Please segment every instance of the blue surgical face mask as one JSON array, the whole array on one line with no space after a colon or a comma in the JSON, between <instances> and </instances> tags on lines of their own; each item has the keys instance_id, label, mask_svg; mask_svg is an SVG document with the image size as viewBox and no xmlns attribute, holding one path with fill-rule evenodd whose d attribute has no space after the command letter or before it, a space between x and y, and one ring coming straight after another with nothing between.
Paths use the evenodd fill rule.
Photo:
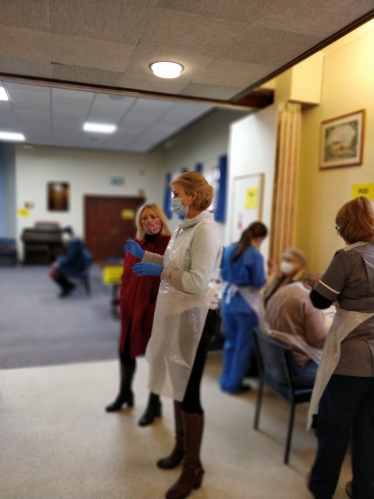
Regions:
<instances>
[{"instance_id":1,"label":"blue surgical face mask","mask_svg":"<svg viewBox=\"0 0 374 499\"><path fill-rule=\"evenodd\" d=\"M184 198L172 198L172 211L178 215L186 217L188 213L189 206L186 206L182 205L182 201L186 196L182 197Z\"/></svg>"}]
</instances>

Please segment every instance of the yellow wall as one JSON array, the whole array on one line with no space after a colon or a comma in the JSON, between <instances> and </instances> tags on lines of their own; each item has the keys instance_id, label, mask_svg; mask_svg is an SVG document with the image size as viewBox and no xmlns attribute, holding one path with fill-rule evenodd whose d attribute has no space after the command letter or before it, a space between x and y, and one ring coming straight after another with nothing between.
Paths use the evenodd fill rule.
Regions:
<instances>
[{"instance_id":1,"label":"yellow wall","mask_svg":"<svg viewBox=\"0 0 374 499\"><path fill-rule=\"evenodd\" d=\"M351 198L352 184L374 182L374 20L364 26L324 50L324 63L321 101L320 105L303 110L299 176L298 181L296 230L295 245L304 251L308 258L310 269L321 272L326 269L335 251L343 246L344 242L337 236L335 229L335 216L340 207ZM318 160L320 125L322 121L356 111L361 109L366 109L366 123L364 137L364 157L362 166L349 167L319 171Z\"/></svg>"}]
</instances>

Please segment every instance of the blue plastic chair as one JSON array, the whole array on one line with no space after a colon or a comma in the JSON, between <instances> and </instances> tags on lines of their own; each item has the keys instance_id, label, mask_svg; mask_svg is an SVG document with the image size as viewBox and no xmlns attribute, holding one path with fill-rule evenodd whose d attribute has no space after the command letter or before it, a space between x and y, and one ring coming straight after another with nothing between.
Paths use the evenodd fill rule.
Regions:
<instances>
[{"instance_id":1,"label":"blue plastic chair","mask_svg":"<svg viewBox=\"0 0 374 499\"><path fill-rule=\"evenodd\" d=\"M86 249L84 250L85 266L84 270L80 271L74 271L64 272L64 276L78 279L81 281L85 288L87 295L91 297L91 287L89 277L89 270L93 260L93 255Z\"/></svg>"},{"instance_id":2,"label":"blue plastic chair","mask_svg":"<svg viewBox=\"0 0 374 499\"><path fill-rule=\"evenodd\" d=\"M258 430L263 391L263 387L265 382L281 397L291 406L284 459L284 464L288 464L291 444L295 410L295 405L310 401L313 389L311 388L301 388L294 385L292 378L295 373L292 349L282 344L275 341L255 328L253 331L253 340L255 353L260 379L259 388L257 396L254 424L254 429Z\"/></svg>"},{"instance_id":3,"label":"blue plastic chair","mask_svg":"<svg viewBox=\"0 0 374 499\"><path fill-rule=\"evenodd\" d=\"M14 266L17 264L17 260L16 241L14 238L0 238L0 265L10 266Z\"/></svg>"}]
</instances>

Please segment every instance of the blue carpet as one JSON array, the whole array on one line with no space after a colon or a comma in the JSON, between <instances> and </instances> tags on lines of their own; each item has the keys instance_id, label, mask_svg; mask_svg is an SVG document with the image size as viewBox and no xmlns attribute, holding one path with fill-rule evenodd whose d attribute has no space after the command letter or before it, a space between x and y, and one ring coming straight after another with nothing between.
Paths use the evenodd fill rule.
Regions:
<instances>
[{"instance_id":1,"label":"blue carpet","mask_svg":"<svg viewBox=\"0 0 374 499\"><path fill-rule=\"evenodd\" d=\"M92 295L89 299L81 283L72 294L63 299L58 298L59 288L48 276L48 266L20 266L13 268L0 267L0 369L6 369L112 359L117 358L117 347L120 324L112 315L110 305L112 289L102 283L101 269L94 265L91 270L91 279Z\"/></svg>"}]
</instances>

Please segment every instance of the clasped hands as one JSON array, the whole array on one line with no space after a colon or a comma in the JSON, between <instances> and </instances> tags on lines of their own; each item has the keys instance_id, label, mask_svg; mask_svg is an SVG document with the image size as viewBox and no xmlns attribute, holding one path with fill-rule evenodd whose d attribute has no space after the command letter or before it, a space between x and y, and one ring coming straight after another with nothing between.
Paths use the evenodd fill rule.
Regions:
<instances>
[{"instance_id":1,"label":"clasped hands","mask_svg":"<svg viewBox=\"0 0 374 499\"><path fill-rule=\"evenodd\" d=\"M143 262L138 262L133 266L132 271L138 276L160 276L164 266L158 264ZM125 251L131 253L137 258L142 259L144 255L145 251L140 247L141 246L129 237L126 242Z\"/></svg>"}]
</instances>

